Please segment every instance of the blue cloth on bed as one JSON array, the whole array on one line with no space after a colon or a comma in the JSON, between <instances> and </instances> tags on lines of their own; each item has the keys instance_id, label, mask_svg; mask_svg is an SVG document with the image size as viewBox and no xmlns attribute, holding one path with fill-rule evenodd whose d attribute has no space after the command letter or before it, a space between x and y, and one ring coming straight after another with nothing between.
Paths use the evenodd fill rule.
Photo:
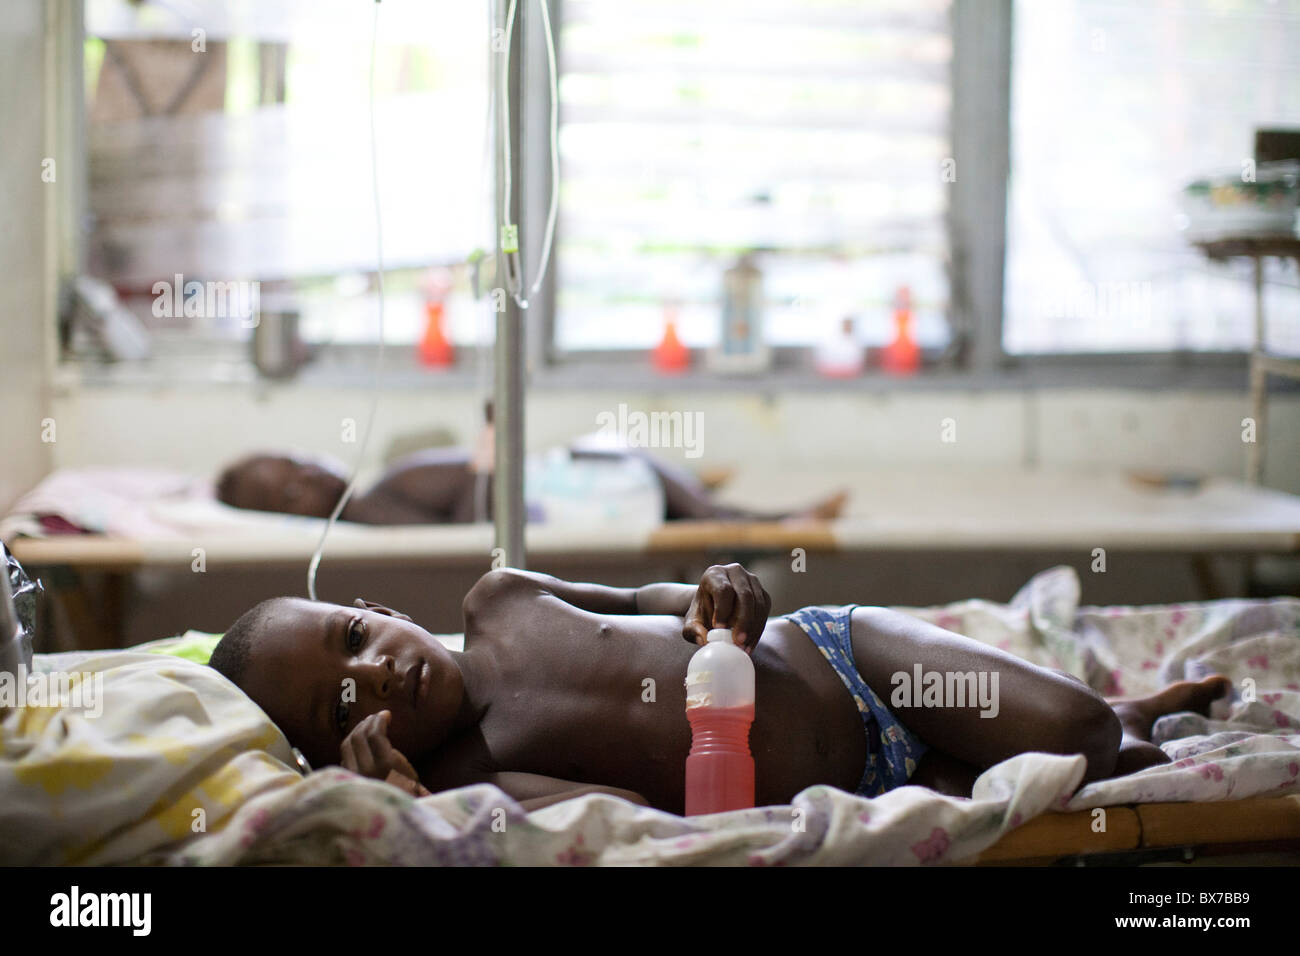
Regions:
<instances>
[{"instance_id":1,"label":"blue cloth on bed","mask_svg":"<svg viewBox=\"0 0 1300 956\"><path fill-rule=\"evenodd\" d=\"M907 783L923 753L929 748L900 722L862 678L856 666L851 639L851 613L859 605L847 605L831 611L815 606L805 607L786 616L803 630L820 650L847 688L860 712L867 737L868 753L864 774L856 792L859 796L874 797Z\"/></svg>"}]
</instances>

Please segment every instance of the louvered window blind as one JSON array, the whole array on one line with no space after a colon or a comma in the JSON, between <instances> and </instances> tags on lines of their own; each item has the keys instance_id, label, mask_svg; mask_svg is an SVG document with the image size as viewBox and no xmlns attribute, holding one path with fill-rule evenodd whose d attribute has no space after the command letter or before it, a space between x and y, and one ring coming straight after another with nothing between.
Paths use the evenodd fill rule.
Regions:
<instances>
[{"instance_id":1,"label":"louvered window blind","mask_svg":"<svg viewBox=\"0 0 1300 956\"><path fill-rule=\"evenodd\" d=\"M947 0L563 0L560 33L560 150L563 179L557 250L556 346L562 350L651 348L661 336L666 306L676 303L682 339L690 346L710 346L718 339L722 272L751 249L763 274L767 339L771 345L811 345L853 316L863 343L884 343L892 333L892 306L899 286L910 287L921 344L940 347L949 339L945 160L950 157L950 26Z\"/></svg>"}]
</instances>

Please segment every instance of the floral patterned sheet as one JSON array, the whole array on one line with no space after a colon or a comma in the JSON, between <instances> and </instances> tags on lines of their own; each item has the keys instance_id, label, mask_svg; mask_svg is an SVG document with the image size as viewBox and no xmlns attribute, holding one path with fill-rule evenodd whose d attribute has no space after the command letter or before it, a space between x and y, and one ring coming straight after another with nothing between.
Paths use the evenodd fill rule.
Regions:
<instances>
[{"instance_id":1,"label":"floral patterned sheet","mask_svg":"<svg viewBox=\"0 0 1300 956\"><path fill-rule=\"evenodd\" d=\"M1235 681L1235 700L1218 702L1210 718L1173 714L1157 722L1153 736L1175 762L1075 791L1084 771L1084 758L1023 753L984 772L970 801L944 797L919 787L906 786L869 800L823 785L800 792L790 805L686 819L595 794L527 813L494 786L478 785L415 800L388 786L331 767L301 778L269 755L284 739L251 719L252 704L236 716L244 746L262 733L270 741L247 780L230 767L249 755L212 735L225 718L186 700L188 718L171 720L168 735L199 739L204 771L225 785L194 783L191 758L140 763L136 776L158 776L149 786L101 793L92 814L74 810L72 801L56 805L64 819L47 824L64 838L39 841L37 860L185 864L318 863L322 864L673 865L935 864L968 861L1017 825L1044 812L1153 801L1216 801L1300 793L1300 599L1236 600L1161 607L1079 608L1079 580L1064 566L1040 573L1007 605L975 600L933 609L900 609L1042 664L1071 671L1107 695L1139 695L1179 679L1223 672ZM215 808L205 833L177 832L195 799ZM0 791L9 802L15 785L7 720L0 758ZM66 844L79 825L101 834L92 844L69 851ZM180 660L167 663L173 681L207 669ZM138 725L120 734L125 740L150 733ZM48 823L28 813L25 824L38 830ZM0 809L0 832L8 829L12 815ZM210 672L196 680L223 682Z\"/></svg>"}]
</instances>

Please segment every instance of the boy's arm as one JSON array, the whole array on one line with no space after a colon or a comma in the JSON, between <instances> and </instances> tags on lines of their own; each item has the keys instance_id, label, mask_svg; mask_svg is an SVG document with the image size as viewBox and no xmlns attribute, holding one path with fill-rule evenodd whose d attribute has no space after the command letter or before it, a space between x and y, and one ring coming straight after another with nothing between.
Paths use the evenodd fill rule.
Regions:
<instances>
[{"instance_id":1,"label":"boy's arm","mask_svg":"<svg viewBox=\"0 0 1300 956\"><path fill-rule=\"evenodd\" d=\"M466 495L473 494L476 480L467 450L457 448L435 448L410 455L393 464L364 497L404 503L425 516L423 523L452 522Z\"/></svg>"},{"instance_id":2,"label":"boy's arm","mask_svg":"<svg viewBox=\"0 0 1300 956\"><path fill-rule=\"evenodd\" d=\"M467 620L473 609L491 605L506 597L551 595L576 608L594 613L621 615L653 614L674 615L684 617L683 638L690 642L702 645L709 628L730 627L738 644L751 652L759 640L770 612L771 599L756 577L737 563L724 566L715 565L706 570L699 586L667 582L653 583L637 588L618 588L595 584L567 582L546 574L511 568L497 569L484 575L466 597L464 607Z\"/></svg>"},{"instance_id":3,"label":"boy's arm","mask_svg":"<svg viewBox=\"0 0 1300 956\"><path fill-rule=\"evenodd\" d=\"M530 773L512 772L495 773L485 781L494 785L516 800L525 811L531 811L563 801L588 794L601 793L614 796L642 806L649 806L648 801L637 793L623 789L584 784Z\"/></svg>"},{"instance_id":4,"label":"boy's arm","mask_svg":"<svg viewBox=\"0 0 1300 956\"><path fill-rule=\"evenodd\" d=\"M380 525L415 525L439 523L440 519L426 510L408 501L375 492L370 492L349 502L343 513L346 519L358 523Z\"/></svg>"},{"instance_id":5,"label":"boy's arm","mask_svg":"<svg viewBox=\"0 0 1300 956\"><path fill-rule=\"evenodd\" d=\"M484 576L483 583L493 575L500 575L516 582L525 582L542 592L551 594L577 608L594 613L626 615L647 614L666 614L685 616L697 591L697 586L671 582L658 582L635 588L621 588L588 583L570 582L546 574L516 569L500 569Z\"/></svg>"}]
</instances>

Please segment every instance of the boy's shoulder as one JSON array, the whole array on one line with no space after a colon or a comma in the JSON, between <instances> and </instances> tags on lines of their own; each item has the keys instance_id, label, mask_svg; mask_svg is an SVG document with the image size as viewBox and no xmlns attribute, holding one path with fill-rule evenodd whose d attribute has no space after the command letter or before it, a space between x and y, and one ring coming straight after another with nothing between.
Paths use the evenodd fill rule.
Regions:
<instances>
[{"instance_id":1,"label":"boy's shoulder","mask_svg":"<svg viewBox=\"0 0 1300 956\"><path fill-rule=\"evenodd\" d=\"M462 602L462 612L468 630L473 622L507 610L512 606L515 600L531 586L531 590L536 591L535 584L512 568L497 568L484 573L467 592Z\"/></svg>"}]
</instances>

